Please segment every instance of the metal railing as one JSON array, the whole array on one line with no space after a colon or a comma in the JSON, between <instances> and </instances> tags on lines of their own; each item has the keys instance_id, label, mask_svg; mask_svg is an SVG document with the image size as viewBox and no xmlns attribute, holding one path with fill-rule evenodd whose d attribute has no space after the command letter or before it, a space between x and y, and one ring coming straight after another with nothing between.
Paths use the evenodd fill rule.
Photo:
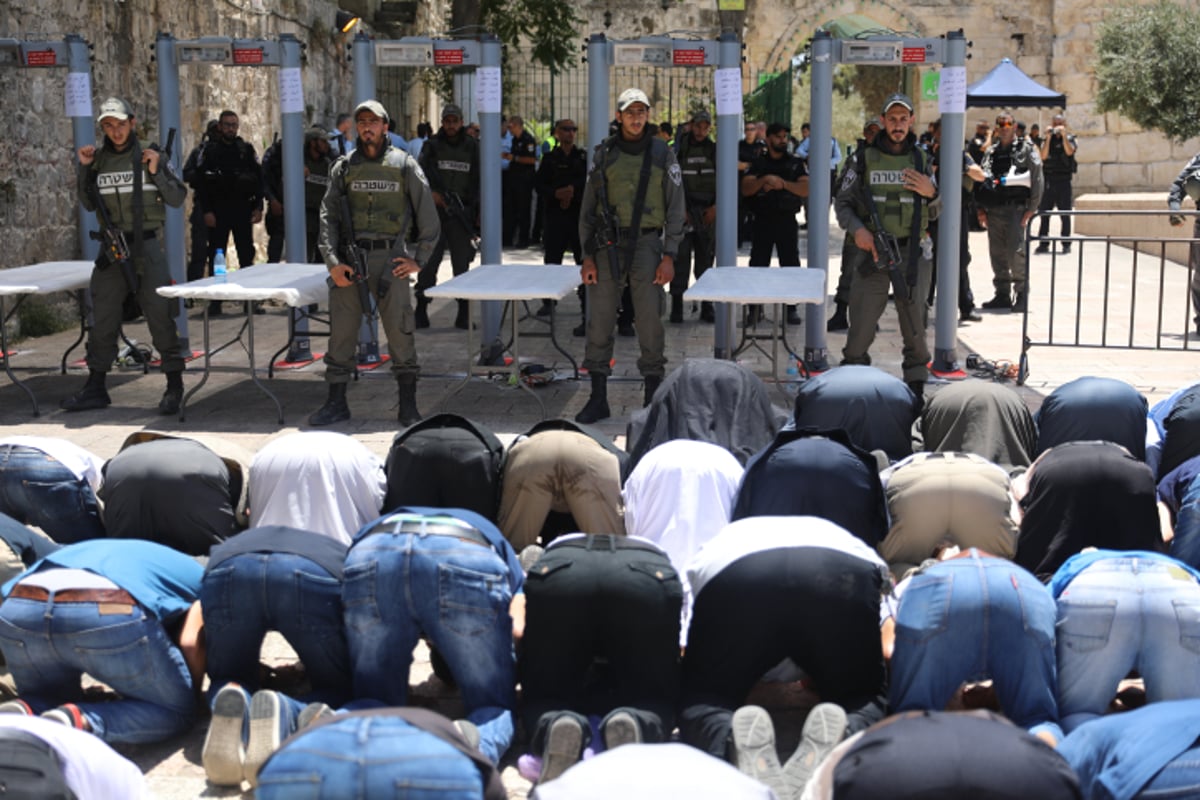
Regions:
<instances>
[{"instance_id":1,"label":"metal railing","mask_svg":"<svg viewBox=\"0 0 1200 800\"><path fill-rule=\"evenodd\" d=\"M1017 383L1023 385L1029 373L1029 350L1035 346L1144 350L1200 350L1200 336L1193 322L1194 309L1191 288L1195 265L1200 262L1200 239L1193 238L1189 227L1186 235L1164 236L1129 233L1038 237L1031 235L1033 225L1045 216L1070 218L1093 217L1161 219L1173 213L1192 218L1198 213L1148 210L1079 210L1034 216L1024 230L1027 265L1027 303L1022 325L1022 344ZM1168 249L1177 250L1182 246L1195 253L1191 264L1168 257ZM1034 246L1045 244L1051 249L1049 265L1034 254Z\"/></svg>"}]
</instances>

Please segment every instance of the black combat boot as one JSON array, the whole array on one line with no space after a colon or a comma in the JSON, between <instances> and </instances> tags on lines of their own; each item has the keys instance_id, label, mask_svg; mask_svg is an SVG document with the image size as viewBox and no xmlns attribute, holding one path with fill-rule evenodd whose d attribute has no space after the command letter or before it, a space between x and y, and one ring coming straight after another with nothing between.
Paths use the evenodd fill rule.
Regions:
<instances>
[{"instance_id":1,"label":"black combat boot","mask_svg":"<svg viewBox=\"0 0 1200 800\"><path fill-rule=\"evenodd\" d=\"M182 371L166 372L167 386L158 406L158 412L162 415L173 415L179 412L184 392L182 377Z\"/></svg>"},{"instance_id":2,"label":"black combat boot","mask_svg":"<svg viewBox=\"0 0 1200 800\"><path fill-rule=\"evenodd\" d=\"M575 421L582 423L593 423L610 416L610 411L607 399L607 375L591 374L591 395L586 405L575 417Z\"/></svg>"},{"instance_id":3,"label":"black combat boot","mask_svg":"<svg viewBox=\"0 0 1200 800\"><path fill-rule=\"evenodd\" d=\"M402 427L408 427L417 423L422 419L416 403L416 391L417 375L413 373L405 373L397 375L399 404L398 409L398 421Z\"/></svg>"},{"instance_id":4,"label":"black combat boot","mask_svg":"<svg viewBox=\"0 0 1200 800\"><path fill-rule=\"evenodd\" d=\"M348 420L352 417L346 401L347 383L330 383L329 388L329 393L325 404L308 418L308 424L315 427L327 426Z\"/></svg>"},{"instance_id":5,"label":"black combat boot","mask_svg":"<svg viewBox=\"0 0 1200 800\"><path fill-rule=\"evenodd\" d=\"M700 321L706 323L715 323L715 313L713 303L709 301L702 301L700 308Z\"/></svg>"},{"instance_id":6,"label":"black combat boot","mask_svg":"<svg viewBox=\"0 0 1200 800\"><path fill-rule=\"evenodd\" d=\"M1027 309L1027 297L1025 291L1017 291L1016 298L1012 306L1011 310L1016 313L1024 313Z\"/></svg>"},{"instance_id":7,"label":"black combat boot","mask_svg":"<svg viewBox=\"0 0 1200 800\"><path fill-rule=\"evenodd\" d=\"M802 324L802 319L798 312L797 306L793 304L786 306L786 324L792 326L797 326Z\"/></svg>"},{"instance_id":8,"label":"black combat boot","mask_svg":"<svg viewBox=\"0 0 1200 800\"><path fill-rule=\"evenodd\" d=\"M61 408L68 411L80 411L105 408L111 404L111 400L105 388L106 374L95 370L90 370L87 381L80 391L62 400L60 404Z\"/></svg>"},{"instance_id":9,"label":"black combat boot","mask_svg":"<svg viewBox=\"0 0 1200 800\"><path fill-rule=\"evenodd\" d=\"M455 327L459 329L465 330L469 327L470 323L469 306L468 301L464 300L457 300L457 313L455 323Z\"/></svg>"},{"instance_id":10,"label":"black combat boot","mask_svg":"<svg viewBox=\"0 0 1200 800\"><path fill-rule=\"evenodd\" d=\"M917 403L916 412L919 416L924 406L924 395L925 381L921 380L906 381L906 383L915 396Z\"/></svg>"},{"instance_id":11,"label":"black combat boot","mask_svg":"<svg viewBox=\"0 0 1200 800\"><path fill-rule=\"evenodd\" d=\"M671 293L671 307L669 321L676 324L684 322L683 299L682 295Z\"/></svg>"},{"instance_id":12,"label":"black combat boot","mask_svg":"<svg viewBox=\"0 0 1200 800\"><path fill-rule=\"evenodd\" d=\"M848 330L849 326L847 315L848 303L837 302L835 313L827 322L827 332L838 332Z\"/></svg>"},{"instance_id":13,"label":"black combat boot","mask_svg":"<svg viewBox=\"0 0 1200 800\"><path fill-rule=\"evenodd\" d=\"M659 375L648 375L644 377L644 407L649 406L658 388L662 384L663 376Z\"/></svg>"},{"instance_id":14,"label":"black combat boot","mask_svg":"<svg viewBox=\"0 0 1200 800\"><path fill-rule=\"evenodd\" d=\"M416 328L421 329L430 327L430 320L428 314L428 310L429 300L422 294L418 294L414 314L414 323Z\"/></svg>"}]
</instances>

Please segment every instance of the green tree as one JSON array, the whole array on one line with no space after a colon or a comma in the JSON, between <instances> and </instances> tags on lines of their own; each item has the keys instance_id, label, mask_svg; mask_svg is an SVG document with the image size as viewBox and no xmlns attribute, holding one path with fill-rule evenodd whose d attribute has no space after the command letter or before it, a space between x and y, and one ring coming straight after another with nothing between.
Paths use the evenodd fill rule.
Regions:
<instances>
[{"instance_id":1,"label":"green tree","mask_svg":"<svg viewBox=\"0 0 1200 800\"><path fill-rule=\"evenodd\" d=\"M1116 111L1145 128L1159 131L1178 143L1200 133L1200 59L1200 12L1193 5L1164 0L1149 5L1120 5L1110 11L1101 24L1096 46L1096 73L1098 81L1097 107L1101 112Z\"/></svg>"},{"instance_id":2,"label":"green tree","mask_svg":"<svg viewBox=\"0 0 1200 800\"><path fill-rule=\"evenodd\" d=\"M578 31L583 27L583 21L576 13L574 4L560 0L481 0L479 22L483 28L496 34L505 45L519 51L526 43L531 49L532 60L556 71L575 63L575 57L580 39Z\"/></svg>"}]
</instances>

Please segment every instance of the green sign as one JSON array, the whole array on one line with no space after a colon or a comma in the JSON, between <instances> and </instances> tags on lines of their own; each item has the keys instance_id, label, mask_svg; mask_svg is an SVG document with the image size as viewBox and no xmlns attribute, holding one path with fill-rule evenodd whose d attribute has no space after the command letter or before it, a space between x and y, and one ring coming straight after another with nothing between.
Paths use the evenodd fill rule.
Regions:
<instances>
[{"instance_id":1,"label":"green sign","mask_svg":"<svg viewBox=\"0 0 1200 800\"><path fill-rule=\"evenodd\" d=\"M745 11L745 0L718 0L718 11Z\"/></svg>"},{"instance_id":2,"label":"green sign","mask_svg":"<svg viewBox=\"0 0 1200 800\"><path fill-rule=\"evenodd\" d=\"M937 100L939 96L940 72L935 70L926 72L922 76L922 88L921 95L923 100Z\"/></svg>"}]
</instances>

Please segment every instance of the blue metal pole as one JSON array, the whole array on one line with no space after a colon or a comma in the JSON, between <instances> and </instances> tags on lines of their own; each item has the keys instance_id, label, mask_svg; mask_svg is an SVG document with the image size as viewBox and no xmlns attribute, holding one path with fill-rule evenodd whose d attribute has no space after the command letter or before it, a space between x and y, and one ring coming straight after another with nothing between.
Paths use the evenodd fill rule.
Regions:
<instances>
[{"instance_id":1,"label":"blue metal pole","mask_svg":"<svg viewBox=\"0 0 1200 800\"><path fill-rule=\"evenodd\" d=\"M830 277L828 273L829 262L828 237L831 183L833 39L827 31L817 31L812 41L811 106L811 121L809 159L809 195L807 207L808 232L807 245L808 268L826 270L827 287ZM806 304L805 317L805 365L810 372L828 369L826 334L825 301L826 291L821 302Z\"/></svg>"},{"instance_id":2,"label":"blue metal pole","mask_svg":"<svg viewBox=\"0 0 1200 800\"><path fill-rule=\"evenodd\" d=\"M169 33L159 32L154 47L157 73L160 133L163 138L172 129L177 130L177 140L181 129L179 69L175 56L175 38ZM181 284L187 282L184 231L184 211L182 207L175 208L167 207L164 229L164 240L166 256L172 281ZM176 316L175 321L183 352L190 355L190 349L187 314L181 313ZM170 164L176 173L180 173L182 147L176 146ZM165 145L165 138L159 142Z\"/></svg>"}]
</instances>

